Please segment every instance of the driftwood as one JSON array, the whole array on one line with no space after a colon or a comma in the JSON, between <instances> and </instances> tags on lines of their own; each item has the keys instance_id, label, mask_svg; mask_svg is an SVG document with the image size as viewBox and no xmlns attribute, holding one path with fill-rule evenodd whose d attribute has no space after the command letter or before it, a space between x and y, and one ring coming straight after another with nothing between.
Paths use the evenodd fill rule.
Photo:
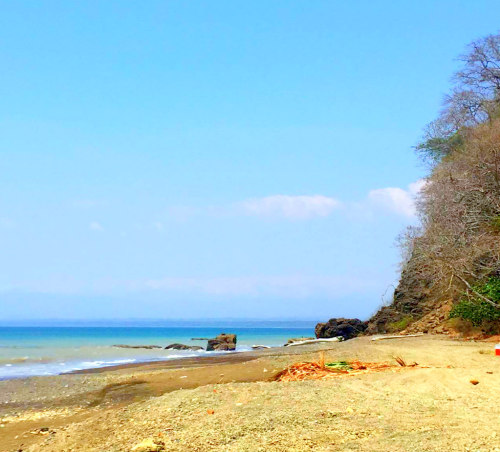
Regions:
<instances>
[{"instance_id":1,"label":"driftwood","mask_svg":"<svg viewBox=\"0 0 500 452\"><path fill-rule=\"evenodd\" d=\"M272 347L265 345L252 345L251 349L269 349Z\"/></svg>"},{"instance_id":2,"label":"driftwood","mask_svg":"<svg viewBox=\"0 0 500 452\"><path fill-rule=\"evenodd\" d=\"M398 335L388 336L378 336L371 338L371 341L376 341L390 339L396 339L410 337L416 337L423 336L424 333L417 333L415 334Z\"/></svg>"},{"instance_id":3,"label":"driftwood","mask_svg":"<svg viewBox=\"0 0 500 452\"><path fill-rule=\"evenodd\" d=\"M285 344L285 346L295 346L309 344L325 342L339 342L342 340L337 337L333 338L326 338L307 340L303 341L293 342L289 344Z\"/></svg>"}]
</instances>

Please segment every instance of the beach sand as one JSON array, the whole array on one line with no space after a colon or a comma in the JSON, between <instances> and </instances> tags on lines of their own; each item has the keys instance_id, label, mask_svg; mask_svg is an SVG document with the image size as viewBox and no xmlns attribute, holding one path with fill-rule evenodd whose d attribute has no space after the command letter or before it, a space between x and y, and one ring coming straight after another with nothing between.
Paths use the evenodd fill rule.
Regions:
<instances>
[{"instance_id":1,"label":"beach sand","mask_svg":"<svg viewBox=\"0 0 500 452\"><path fill-rule=\"evenodd\" d=\"M458 341L435 335L373 342L366 336L345 342L291 347L214 357L117 367L51 377L41 377L0 382L0 451L129 451L144 440L154 440L168 451L411 451L500 451L500 357L494 356L494 343ZM318 380L287 382L271 381L276 373L295 361L317 361L319 350L324 350L326 361L349 360L356 359L369 362L393 361L398 355L408 363L418 361L419 367L393 368L386 371Z\"/></svg>"}]
</instances>

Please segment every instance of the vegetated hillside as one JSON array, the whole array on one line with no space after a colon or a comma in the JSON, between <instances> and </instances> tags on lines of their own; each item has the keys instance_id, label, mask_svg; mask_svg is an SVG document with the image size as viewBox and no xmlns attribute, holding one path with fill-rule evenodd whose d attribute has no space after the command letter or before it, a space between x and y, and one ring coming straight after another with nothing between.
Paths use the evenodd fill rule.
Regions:
<instances>
[{"instance_id":1,"label":"vegetated hillside","mask_svg":"<svg viewBox=\"0 0 500 452\"><path fill-rule=\"evenodd\" d=\"M368 333L397 331L401 330L442 332L450 330L498 333L500 324L500 35L492 35L471 44L469 52L460 58L464 68L454 76L455 84L451 94L447 96L440 116L427 127L425 138L417 147L417 151L430 165L430 172L417 203L421 227L407 229L402 242L406 257L403 263L400 281L390 305L382 307L370 320Z\"/></svg>"}]
</instances>

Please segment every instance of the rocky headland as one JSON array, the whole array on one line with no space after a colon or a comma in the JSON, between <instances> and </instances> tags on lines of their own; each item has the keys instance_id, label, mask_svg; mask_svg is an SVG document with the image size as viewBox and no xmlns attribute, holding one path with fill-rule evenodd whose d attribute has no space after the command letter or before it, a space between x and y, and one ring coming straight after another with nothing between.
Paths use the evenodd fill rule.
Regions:
<instances>
[{"instance_id":1,"label":"rocky headland","mask_svg":"<svg viewBox=\"0 0 500 452\"><path fill-rule=\"evenodd\" d=\"M341 337L345 340L351 339L364 333L367 328L367 322L364 322L356 318L346 319L348 318L333 318L325 323L318 323L315 328L315 332L316 338L332 338Z\"/></svg>"}]
</instances>

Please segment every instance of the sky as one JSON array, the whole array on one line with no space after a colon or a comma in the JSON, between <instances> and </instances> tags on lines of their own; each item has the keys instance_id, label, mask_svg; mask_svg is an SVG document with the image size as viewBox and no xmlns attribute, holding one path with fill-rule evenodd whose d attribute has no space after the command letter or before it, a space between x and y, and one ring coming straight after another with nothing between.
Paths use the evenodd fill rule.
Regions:
<instances>
[{"instance_id":1,"label":"sky","mask_svg":"<svg viewBox=\"0 0 500 452\"><path fill-rule=\"evenodd\" d=\"M416 224L414 201L427 170L412 152L426 123L435 118L458 63L456 59L470 41L499 30L500 4L496 1L246 1L32 1L0 2L0 322L20 319L231 318L324 320L342 316L368 318L390 295L397 281L400 257L395 238L409 225Z\"/></svg>"}]
</instances>

